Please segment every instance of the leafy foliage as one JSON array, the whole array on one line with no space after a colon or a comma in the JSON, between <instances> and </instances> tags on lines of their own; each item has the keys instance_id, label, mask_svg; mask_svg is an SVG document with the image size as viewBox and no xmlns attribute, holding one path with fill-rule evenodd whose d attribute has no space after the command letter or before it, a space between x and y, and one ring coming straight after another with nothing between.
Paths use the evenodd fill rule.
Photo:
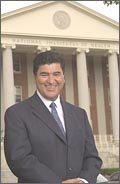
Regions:
<instances>
[{"instance_id":1,"label":"leafy foliage","mask_svg":"<svg viewBox=\"0 0 120 184\"><path fill-rule=\"evenodd\" d=\"M110 175L114 172L118 171L120 169L118 168L102 168L101 170L101 174L106 175L106 174Z\"/></svg>"},{"instance_id":2,"label":"leafy foliage","mask_svg":"<svg viewBox=\"0 0 120 184\"><path fill-rule=\"evenodd\" d=\"M106 4L108 6L114 4L118 5L120 2L119 0L113 0L115 1L111 0L104 0L104 4Z\"/></svg>"}]
</instances>

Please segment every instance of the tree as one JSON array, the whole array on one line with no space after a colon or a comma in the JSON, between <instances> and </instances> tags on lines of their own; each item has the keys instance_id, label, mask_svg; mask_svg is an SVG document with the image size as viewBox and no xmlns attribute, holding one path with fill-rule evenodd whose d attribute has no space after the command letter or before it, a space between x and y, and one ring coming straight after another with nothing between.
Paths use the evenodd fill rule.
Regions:
<instances>
[{"instance_id":1,"label":"tree","mask_svg":"<svg viewBox=\"0 0 120 184\"><path fill-rule=\"evenodd\" d=\"M104 0L104 4L106 4L108 6L114 4L118 5L120 2L119 0L113 0L115 1L111 0Z\"/></svg>"}]
</instances>

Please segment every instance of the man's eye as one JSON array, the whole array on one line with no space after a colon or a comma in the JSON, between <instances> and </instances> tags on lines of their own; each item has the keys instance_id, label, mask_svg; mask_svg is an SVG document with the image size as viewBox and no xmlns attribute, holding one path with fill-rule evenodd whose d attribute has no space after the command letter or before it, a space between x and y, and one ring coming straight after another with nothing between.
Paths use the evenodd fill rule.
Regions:
<instances>
[{"instance_id":1,"label":"man's eye","mask_svg":"<svg viewBox=\"0 0 120 184\"><path fill-rule=\"evenodd\" d=\"M54 76L60 76L62 74L60 72L56 72L55 74L54 72Z\"/></svg>"},{"instance_id":2,"label":"man's eye","mask_svg":"<svg viewBox=\"0 0 120 184\"><path fill-rule=\"evenodd\" d=\"M48 74L46 73L41 73L40 76L48 76Z\"/></svg>"}]
</instances>

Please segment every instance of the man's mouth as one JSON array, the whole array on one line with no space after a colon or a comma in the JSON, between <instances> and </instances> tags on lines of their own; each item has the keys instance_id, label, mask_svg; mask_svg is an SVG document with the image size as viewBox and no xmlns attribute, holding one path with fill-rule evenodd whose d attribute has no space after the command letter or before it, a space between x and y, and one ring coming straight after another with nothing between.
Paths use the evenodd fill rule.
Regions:
<instances>
[{"instance_id":1,"label":"man's mouth","mask_svg":"<svg viewBox=\"0 0 120 184\"><path fill-rule=\"evenodd\" d=\"M45 85L46 89L50 91L54 91L56 89L57 85Z\"/></svg>"}]
</instances>

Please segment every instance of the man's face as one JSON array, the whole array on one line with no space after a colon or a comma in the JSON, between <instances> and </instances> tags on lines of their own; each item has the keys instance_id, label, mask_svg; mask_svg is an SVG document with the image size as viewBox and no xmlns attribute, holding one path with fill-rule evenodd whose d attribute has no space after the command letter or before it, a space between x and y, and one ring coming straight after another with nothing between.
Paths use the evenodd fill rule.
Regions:
<instances>
[{"instance_id":1,"label":"man's face","mask_svg":"<svg viewBox=\"0 0 120 184\"><path fill-rule=\"evenodd\" d=\"M42 96L47 99L52 101L56 99L60 93L64 85L65 81L63 72L60 64L58 63L54 63L50 64L47 64L39 66L39 68L36 75L35 74L35 79L37 88Z\"/></svg>"}]
</instances>

